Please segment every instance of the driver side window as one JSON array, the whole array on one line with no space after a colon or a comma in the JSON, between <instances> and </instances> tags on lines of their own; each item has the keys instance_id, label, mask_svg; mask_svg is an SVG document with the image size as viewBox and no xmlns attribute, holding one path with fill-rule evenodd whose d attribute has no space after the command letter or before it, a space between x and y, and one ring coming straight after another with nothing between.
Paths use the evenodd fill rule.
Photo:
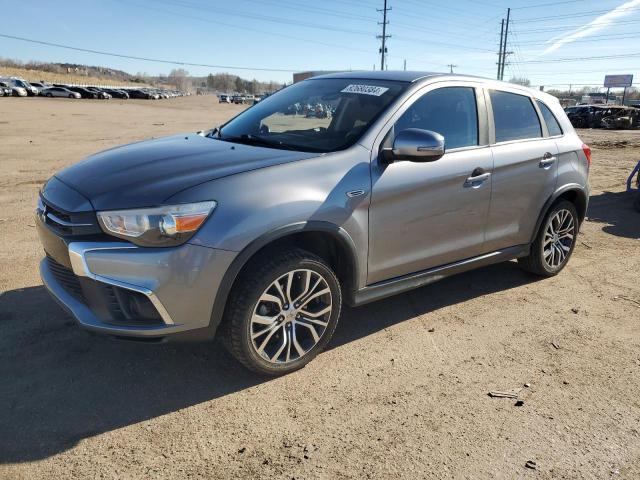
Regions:
<instances>
[{"instance_id":1,"label":"driver side window","mask_svg":"<svg viewBox=\"0 0 640 480\"><path fill-rule=\"evenodd\" d=\"M411 105L394 125L394 135L407 128L415 128L437 132L444 136L446 150L450 149L478 145L478 120L475 90L471 87L443 87L426 93Z\"/></svg>"}]
</instances>

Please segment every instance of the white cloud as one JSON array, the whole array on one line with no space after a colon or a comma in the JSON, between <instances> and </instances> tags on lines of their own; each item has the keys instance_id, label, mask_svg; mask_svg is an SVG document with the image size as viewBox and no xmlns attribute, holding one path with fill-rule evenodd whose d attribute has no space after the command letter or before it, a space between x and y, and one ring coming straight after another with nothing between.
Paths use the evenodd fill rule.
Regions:
<instances>
[{"instance_id":1,"label":"white cloud","mask_svg":"<svg viewBox=\"0 0 640 480\"><path fill-rule=\"evenodd\" d=\"M544 55L550 53L558 49L562 46L573 42L578 39L590 36L597 32L606 28L622 17L638 12L635 8L640 6L640 0L631 0L602 15L585 25L567 34L556 36L548 41L553 43L541 54Z\"/></svg>"}]
</instances>

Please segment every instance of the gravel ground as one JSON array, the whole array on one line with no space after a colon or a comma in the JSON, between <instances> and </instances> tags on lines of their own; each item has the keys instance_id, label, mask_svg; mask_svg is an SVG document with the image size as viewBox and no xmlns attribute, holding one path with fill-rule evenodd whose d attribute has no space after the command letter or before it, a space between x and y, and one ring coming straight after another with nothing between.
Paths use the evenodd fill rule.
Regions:
<instances>
[{"instance_id":1,"label":"gravel ground","mask_svg":"<svg viewBox=\"0 0 640 480\"><path fill-rule=\"evenodd\" d=\"M329 349L303 370L282 378L264 379L243 371L217 344L139 345L95 337L77 328L42 288L36 268L42 255L31 219L38 189L52 173L92 152L132 140L208 128L238 112L240 107L217 104L214 97L192 97L161 101L78 101L32 98L0 98L0 204L0 408L0 478L383 478L640 478L640 214L632 209L632 198L623 192L626 176L640 157L640 132L584 131L580 134L593 148L590 209L572 260L560 276L542 281L521 272L513 262L492 266L360 308L346 310ZM517 390L521 400L489 398L490 390Z\"/></svg>"}]
</instances>

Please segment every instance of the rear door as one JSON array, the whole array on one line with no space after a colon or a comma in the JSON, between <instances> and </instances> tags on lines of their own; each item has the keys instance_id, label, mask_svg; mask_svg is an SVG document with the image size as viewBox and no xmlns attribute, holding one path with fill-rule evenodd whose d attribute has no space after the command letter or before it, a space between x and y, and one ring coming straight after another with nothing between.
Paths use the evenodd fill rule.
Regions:
<instances>
[{"instance_id":1,"label":"rear door","mask_svg":"<svg viewBox=\"0 0 640 480\"><path fill-rule=\"evenodd\" d=\"M431 162L398 161L387 165L376 157L372 163L372 194L370 207L368 280L369 284L435 267L480 254L483 249L486 222L491 195L492 158L486 133L486 111L482 91L469 84L447 84L447 86L428 87L408 101L397 113L389 130L381 134L385 137L384 146L390 145L399 131L410 128L436 131L444 136L446 152L442 158Z\"/></svg>"},{"instance_id":2,"label":"rear door","mask_svg":"<svg viewBox=\"0 0 640 480\"><path fill-rule=\"evenodd\" d=\"M546 127L542 121L540 111L533 98L521 91L510 91L499 89L487 89L485 93L490 115L490 120L494 166L492 182L492 196L487 227L485 249L491 251L507 247L529 243L539 215L545 203L554 191L557 177L558 149L555 140L549 137Z\"/></svg>"}]
</instances>

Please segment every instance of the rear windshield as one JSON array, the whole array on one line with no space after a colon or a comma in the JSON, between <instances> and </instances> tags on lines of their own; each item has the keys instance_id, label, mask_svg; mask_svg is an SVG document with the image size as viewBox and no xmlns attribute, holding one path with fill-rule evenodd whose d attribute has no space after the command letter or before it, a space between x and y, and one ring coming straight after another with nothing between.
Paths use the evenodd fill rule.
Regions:
<instances>
[{"instance_id":1,"label":"rear windshield","mask_svg":"<svg viewBox=\"0 0 640 480\"><path fill-rule=\"evenodd\" d=\"M249 143L275 148L306 151L329 152L345 149L355 143L369 127L406 88L410 84L403 82L376 80L348 79L312 79L292 85L268 97L233 119L221 128L218 138L232 142Z\"/></svg>"}]
</instances>

